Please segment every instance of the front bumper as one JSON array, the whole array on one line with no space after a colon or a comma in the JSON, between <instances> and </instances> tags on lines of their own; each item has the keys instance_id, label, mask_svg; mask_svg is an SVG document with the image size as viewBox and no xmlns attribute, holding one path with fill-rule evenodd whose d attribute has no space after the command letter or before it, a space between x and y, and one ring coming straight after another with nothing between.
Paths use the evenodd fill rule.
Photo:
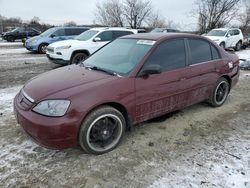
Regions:
<instances>
[{"instance_id":1,"label":"front bumper","mask_svg":"<svg viewBox=\"0 0 250 188\"><path fill-rule=\"evenodd\" d=\"M37 45L33 45L31 44L25 43L25 48L30 51L35 52L39 51L38 50L38 46Z\"/></svg>"},{"instance_id":2,"label":"front bumper","mask_svg":"<svg viewBox=\"0 0 250 188\"><path fill-rule=\"evenodd\" d=\"M24 110L19 107L18 102L18 94L14 100L14 111L18 124L20 124L26 133L38 144L47 148L56 149L62 149L76 147L78 144L77 140L78 136L78 132L81 122L76 118L69 117L66 115L63 117L55 118L43 116L35 113L31 110Z\"/></svg>"},{"instance_id":3,"label":"front bumper","mask_svg":"<svg viewBox=\"0 0 250 188\"><path fill-rule=\"evenodd\" d=\"M70 63L70 61L64 60L60 58L55 58L50 55L51 54L46 54L47 57L49 61L56 64L65 65L69 65Z\"/></svg>"}]
</instances>

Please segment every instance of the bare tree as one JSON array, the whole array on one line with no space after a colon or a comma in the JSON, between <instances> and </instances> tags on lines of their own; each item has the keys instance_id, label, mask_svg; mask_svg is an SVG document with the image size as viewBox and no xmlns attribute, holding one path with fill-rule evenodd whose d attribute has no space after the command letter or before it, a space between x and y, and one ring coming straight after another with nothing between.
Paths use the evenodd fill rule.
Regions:
<instances>
[{"instance_id":1,"label":"bare tree","mask_svg":"<svg viewBox=\"0 0 250 188\"><path fill-rule=\"evenodd\" d=\"M243 3L243 11L240 15L239 13L239 20L241 24L240 27L243 33L243 34L247 35L250 31L250 1L248 0L244 0Z\"/></svg>"},{"instance_id":2,"label":"bare tree","mask_svg":"<svg viewBox=\"0 0 250 188\"><path fill-rule=\"evenodd\" d=\"M118 26L123 27L124 25L123 7L123 5L120 0L109 0L105 2L104 2L101 4L98 3L95 17L96 15L96 20L102 24L108 26Z\"/></svg>"},{"instance_id":3,"label":"bare tree","mask_svg":"<svg viewBox=\"0 0 250 188\"><path fill-rule=\"evenodd\" d=\"M141 27L143 22L149 17L152 12L152 8L151 1L149 0L143 0L145 1L139 0L125 0L124 5L124 15L127 21L131 28L139 28Z\"/></svg>"},{"instance_id":4,"label":"bare tree","mask_svg":"<svg viewBox=\"0 0 250 188\"><path fill-rule=\"evenodd\" d=\"M157 13L153 13L148 17L147 21L146 21L149 28L160 28L165 27L167 26L165 18L160 15L159 12L155 12Z\"/></svg>"},{"instance_id":5,"label":"bare tree","mask_svg":"<svg viewBox=\"0 0 250 188\"><path fill-rule=\"evenodd\" d=\"M200 33L204 33L212 29L220 27L224 27L226 25L233 19L234 19L237 13L238 9L237 5L240 3L240 0L201 0L203 1L198 0L194 3L197 5L197 10L194 11L198 12L198 25Z\"/></svg>"},{"instance_id":6,"label":"bare tree","mask_svg":"<svg viewBox=\"0 0 250 188\"><path fill-rule=\"evenodd\" d=\"M70 21L63 24L65 26L77 26L76 22L72 21Z\"/></svg>"}]
</instances>

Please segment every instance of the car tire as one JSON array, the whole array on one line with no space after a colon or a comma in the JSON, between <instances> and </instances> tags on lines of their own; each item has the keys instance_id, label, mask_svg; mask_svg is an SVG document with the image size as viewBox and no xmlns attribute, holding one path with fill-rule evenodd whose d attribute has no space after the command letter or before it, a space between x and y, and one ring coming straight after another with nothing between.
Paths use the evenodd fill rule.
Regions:
<instances>
[{"instance_id":1,"label":"car tire","mask_svg":"<svg viewBox=\"0 0 250 188\"><path fill-rule=\"evenodd\" d=\"M123 136L125 132L126 122L124 117L121 112L110 106L102 106L93 111L86 117L81 126L78 139L81 147L85 152L92 154L98 155L106 153L112 150L118 146L121 141Z\"/></svg>"},{"instance_id":2,"label":"car tire","mask_svg":"<svg viewBox=\"0 0 250 188\"><path fill-rule=\"evenodd\" d=\"M14 36L8 36L6 40L9 42L14 42L15 40Z\"/></svg>"},{"instance_id":3,"label":"car tire","mask_svg":"<svg viewBox=\"0 0 250 188\"><path fill-rule=\"evenodd\" d=\"M41 44L40 44L38 48L38 52L41 54L45 54L46 53L46 49L48 45L49 44L43 43Z\"/></svg>"},{"instance_id":4,"label":"car tire","mask_svg":"<svg viewBox=\"0 0 250 188\"><path fill-rule=\"evenodd\" d=\"M240 51L242 47L242 43L243 42L239 41L238 42L236 45L235 49L236 51Z\"/></svg>"},{"instance_id":5,"label":"car tire","mask_svg":"<svg viewBox=\"0 0 250 188\"><path fill-rule=\"evenodd\" d=\"M225 42L221 42L219 46L223 48L224 50L225 48Z\"/></svg>"},{"instance_id":6,"label":"car tire","mask_svg":"<svg viewBox=\"0 0 250 188\"><path fill-rule=\"evenodd\" d=\"M83 61L88 57L86 53L80 52L75 53L72 57L71 62L71 64L78 64Z\"/></svg>"},{"instance_id":7,"label":"car tire","mask_svg":"<svg viewBox=\"0 0 250 188\"><path fill-rule=\"evenodd\" d=\"M230 91L230 85L227 79L226 79L222 77L222 78L219 79L216 84L213 90L213 92L209 100L209 103L214 107L218 107L222 106L225 102Z\"/></svg>"}]
</instances>

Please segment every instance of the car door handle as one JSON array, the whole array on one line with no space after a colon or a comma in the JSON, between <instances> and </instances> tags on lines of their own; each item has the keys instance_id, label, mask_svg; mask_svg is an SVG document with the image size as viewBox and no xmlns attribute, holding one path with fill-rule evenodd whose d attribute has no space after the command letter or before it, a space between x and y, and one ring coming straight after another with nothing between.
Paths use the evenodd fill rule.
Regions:
<instances>
[{"instance_id":1,"label":"car door handle","mask_svg":"<svg viewBox=\"0 0 250 188\"><path fill-rule=\"evenodd\" d=\"M180 78L179 82L180 81L184 81L188 79L186 78Z\"/></svg>"}]
</instances>

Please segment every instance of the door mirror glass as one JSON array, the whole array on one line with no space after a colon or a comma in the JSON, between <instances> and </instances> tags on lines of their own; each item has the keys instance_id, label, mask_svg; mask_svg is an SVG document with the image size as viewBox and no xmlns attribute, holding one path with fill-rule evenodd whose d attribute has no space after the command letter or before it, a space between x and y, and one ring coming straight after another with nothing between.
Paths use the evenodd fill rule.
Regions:
<instances>
[{"instance_id":1,"label":"door mirror glass","mask_svg":"<svg viewBox=\"0 0 250 188\"><path fill-rule=\"evenodd\" d=\"M51 34L50 37L53 38L57 36L55 34Z\"/></svg>"},{"instance_id":2,"label":"door mirror glass","mask_svg":"<svg viewBox=\"0 0 250 188\"><path fill-rule=\"evenodd\" d=\"M145 76L156 74L160 74L162 71L162 69L160 65L156 64L149 64L151 65L147 65L144 67L139 75L140 77Z\"/></svg>"},{"instance_id":3,"label":"door mirror glass","mask_svg":"<svg viewBox=\"0 0 250 188\"><path fill-rule=\"evenodd\" d=\"M95 42L97 42L101 41L101 38L97 37L96 38L95 37L93 41Z\"/></svg>"}]
</instances>

